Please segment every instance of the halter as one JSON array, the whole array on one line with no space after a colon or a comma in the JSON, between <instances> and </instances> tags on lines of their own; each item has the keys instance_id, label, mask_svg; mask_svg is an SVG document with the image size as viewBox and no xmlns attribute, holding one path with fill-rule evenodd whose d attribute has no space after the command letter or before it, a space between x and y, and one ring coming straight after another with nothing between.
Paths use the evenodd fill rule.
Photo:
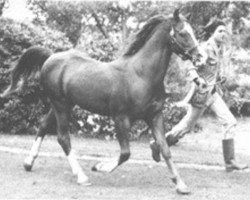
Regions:
<instances>
[{"instance_id":1,"label":"halter","mask_svg":"<svg viewBox=\"0 0 250 200\"><path fill-rule=\"evenodd\" d=\"M191 52L199 45L196 45L188 49L186 49L179 44L179 43L174 36L174 34L170 34L170 42L172 51L184 60L190 59L193 63L195 60L197 60L192 57L190 52Z\"/></svg>"}]
</instances>

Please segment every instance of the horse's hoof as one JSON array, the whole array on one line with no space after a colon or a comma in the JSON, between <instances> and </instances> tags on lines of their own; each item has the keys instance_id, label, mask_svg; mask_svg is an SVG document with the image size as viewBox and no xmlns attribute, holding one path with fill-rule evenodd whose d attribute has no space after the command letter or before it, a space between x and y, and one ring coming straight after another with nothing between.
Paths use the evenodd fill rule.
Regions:
<instances>
[{"instance_id":1,"label":"horse's hoof","mask_svg":"<svg viewBox=\"0 0 250 200\"><path fill-rule=\"evenodd\" d=\"M78 176L77 182L78 184L84 186L88 186L92 184L90 183L89 180L88 176L87 176L83 174L82 174Z\"/></svg>"},{"instance_id":2,"label":"horse's hoof","mask_svg":"<svg viewBox=\"0 0 250 200\"><path fill-rule=\"evenodd\" d=\"M166 141L169 147L175 145L177 142L178 144L179 139L171 134L166 137Z\"/></svg>"},{"instance_id":3,"label":"horse's hoof","mask_svg":"<svg viewBox=\"0 0 250 200\"><path fill-rule=\"evenodd\" d=\"M106 163L100 162L96 164L92 167L92 171L96 171L106 173L111 173L117 166L117 161L113 161L115 162L104 162Z\"/></svg>"},{"instance_id":4,"label":"horse's hoof","mask_svg":"<svg viewBox=\"0 0 250 200\"><path fill-rule=\"evenodd\" d=\"M176 186L176 192L179 194L183 195L187 195L191 193L191 192L185 183L181 180L177 180L177 179L178 178L174 177L172 178L171 178L174 183Z\"/></svg>"},{"instance_id":5,"label":"horse's hoof","mask_svg":"<svg viewBox=\"0 0 250 200\"><path fill-rule=\"evenodd\" d=\"M25 163L24 162L24 166L23 164L25 170L27 171L31 171L32 167L32 165Z\"/></svg>"},{"instance_id":6,"label":"horse's hoof","mask_svg":"<svg viewBox=\"0 0 250 200\"><path fill-rule=\"evenodd\" d=\"M189 195L191 192L188 187L177 187L176 190L177 193L181 195Z\"/></svg>"},{"instance_id":7,"label":"horse's hoof","mask_svg":"<svg viewBox=\"0 0 250 200\"><path fill-rule=\"evenodd\" d=\"M77 183L82 186L91 186L92 184L92 183L88 181L84 181L82 182L83 181L78 181Z\"/></svg>"},{"instance_id":8,"label":"horse's hoof","mask_svg":"<svg viewBox=\"0 0 250 200\"><path fill-rule=\"evenodd\" d=\"M31 171L33 164L33 162L30 157L27 157L24 161L24 165L23 165L25 170L27 171Z\"/></svg>"},{"instance_id":9,"label":"horse's hoof","mask_svg":"<svg viewBox=\"0 0 250 200\"><path fill-rule=\"evenodd\" d=\"M96 172L97 171L99 170L97 168L95 164L91 169L91 170Z\"/></svg>"},{"instance_id":10,"label":"horse's hoof","mask_svg":"<svg viewBox=\"0 0 250 200\"><path fill-rule=\"evenodd\" d=\"M85 179L78 179L77 183L80 185L84 186L88 186L92 185L91 182L90 183L88 178L83 178Z\"/></svg>"},{"instance_id":11,"label":"horse's hoof","mask_svg":"<svg viewBox=\"0 0 250 200\"><path fill-rule=\"evenodd\" d=\"M151 143L150 141L150 146L152 154L152 157L154 161L159 162L161 161L160 153L159 146L155 143L157 142L152 141Z\"/></svg>"}]
</instances>

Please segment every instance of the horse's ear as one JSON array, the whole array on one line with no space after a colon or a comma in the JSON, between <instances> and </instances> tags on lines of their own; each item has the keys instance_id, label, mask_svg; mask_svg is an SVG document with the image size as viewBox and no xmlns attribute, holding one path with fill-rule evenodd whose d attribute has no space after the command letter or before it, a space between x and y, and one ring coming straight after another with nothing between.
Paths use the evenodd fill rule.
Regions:
<instances>
[{"instance_id":1,"label":"horse's ear","mask_svg":"<svg viewBox=\"0 0 250 200\"><path fill-rule=\"evenodd\" d=\"M175 21L178 22L180 21L180 18L179 13L180 15L180 9L179 8L175 10L173 16Z\"/></svg>"}]
</instances>

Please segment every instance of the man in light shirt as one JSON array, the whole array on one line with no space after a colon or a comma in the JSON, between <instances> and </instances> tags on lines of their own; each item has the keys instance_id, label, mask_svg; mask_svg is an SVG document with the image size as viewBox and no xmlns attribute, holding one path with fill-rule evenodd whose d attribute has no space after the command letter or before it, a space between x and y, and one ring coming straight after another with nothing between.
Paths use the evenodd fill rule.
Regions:
<instances>
[{"instance_id":1,"label":"man in light shirt","mask_svg":"<svg viewBox=\"0 0 250 200\"><path fill-rule=\"evenodd\" d=\"M227 34L224 22L214 19L204 29L205 42L201 44L201 46L207 54L206 64L198 67L197 68L193 66L189 68L188 73L189 77L194 81L191 89L184 101L188 101L190 104L189 110L182 120L169 132L165 134L167 142L170 146L178 142L186 133L190 132L198 120L207 108L210 108L215 114L220 123L223 125L224 131L223 129L224 138L222 141L223 154L224 158L226 171L229 171L246 169L248 166L237 163L235 159L234 150L234 138L235 132L234 130L237 122L224 101L220 95L220 91L216 85L217 82L222 81L222 77L220 73L222 56L223 56L222 47ZM160 153L158 145L155 141L151 141L150 145L152 152L153 159L158 162L160 161Z\"/></svg>"}]
</instances>

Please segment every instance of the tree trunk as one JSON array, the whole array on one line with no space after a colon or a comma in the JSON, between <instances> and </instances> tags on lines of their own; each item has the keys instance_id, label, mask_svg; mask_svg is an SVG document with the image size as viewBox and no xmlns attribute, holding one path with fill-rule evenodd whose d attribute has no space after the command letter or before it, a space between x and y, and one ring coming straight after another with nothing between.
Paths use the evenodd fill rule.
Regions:
<instances>
[{"instance_id":1,"label":"tree trunk","mask_svg":"<svg viewBox=\"0 0 250 200\"><path fill-rule=\"evenodd\" d=\"M1 0L0 3L0 16L2 16L4 7L6 2L6 0Z\"/></svg>"}]
</instances>

